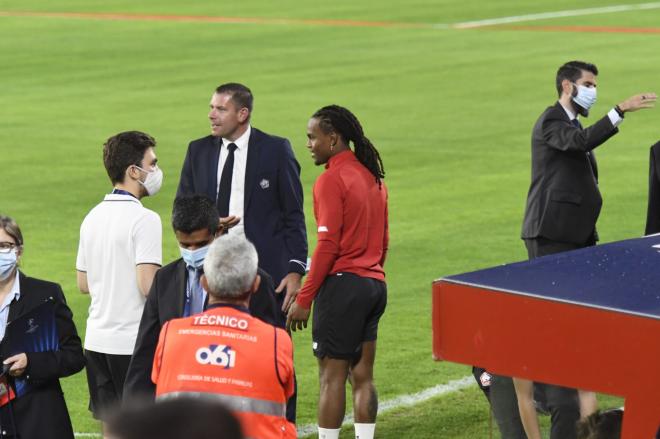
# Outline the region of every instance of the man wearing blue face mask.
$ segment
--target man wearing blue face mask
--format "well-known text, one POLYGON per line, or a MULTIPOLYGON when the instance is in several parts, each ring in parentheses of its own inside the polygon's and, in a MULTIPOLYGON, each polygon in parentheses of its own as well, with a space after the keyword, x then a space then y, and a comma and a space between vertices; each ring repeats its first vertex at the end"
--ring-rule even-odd
MULTIPOLYGON (((175 199, 172 215, 172 225, 179 247, 181 257, 160 269, 155 276, 141 319, 134 351, 132 356, 124 386, 124 400, 139 397, 154 397, 155 387, 151 379, 152 364, 161 327, 171 319, 189 316, 204 311, 208 299, 200 281, 205 257, 210 245, 223 231, 219 229, 217 208, 209 198, 203 195, 186 196, 175 199)), ((258 290, 251 298, 249 307, 251 315, 271 324, 276 324, 279 315, 274 297, 274 282, 267 273, 259 268, 259 274, 262 280, 258 290)))
MULTIPOLYGON (((570 61, 559 68, 555 83, 559 98, 553 106, 547 108, 536 122, 532 132, 532 174, 522 231, 522 236, 530 259, 542 256, 594 245, 597 241, 596 222, 601 208, 602 200, 598 186, 598 173, 593 150, 618 132, 618 126, 623 122, 625 113, 653 107, 657 97, 655 93, 644 93, 632 96, 614 107, 603 117, 587 128, 583 127, 577 116, 587 117, 597 98, 596 85, 598 71, 595 65, 579 61, 570 61)), ((544 399, 552 416, 551 439, 576 439, 576 421, 596 409, 595 395, 590 392, 579 392, 575 390, 552 385, 537 384, 535 389, 531 381, 494 375, 491 380, 490 401, 503 439, 541 439, 534 403, 534 396, 544 399)), ((565 365, 570 368, 579 365, 565 365)))
POLYGON ((556 76, 556 87, 559 98, 555 105, 547 108, 535 124, 532 134, 532 175, 521 236, 525 242, 530 258, 594 245, 597 240, 596 225, 602 202, 598 186, 598 173, 593 150, 618 132, 618 126, 623 122, 625 113, 653 107, 657 98, 656 93, 644 93, 632 96, 614 107, 603 117, 588 128, 584 128, 579 120, 579 116, 587 117, 597 98, 597 69, 595 65, 579 61, 571 61, 560 67, 556 76))

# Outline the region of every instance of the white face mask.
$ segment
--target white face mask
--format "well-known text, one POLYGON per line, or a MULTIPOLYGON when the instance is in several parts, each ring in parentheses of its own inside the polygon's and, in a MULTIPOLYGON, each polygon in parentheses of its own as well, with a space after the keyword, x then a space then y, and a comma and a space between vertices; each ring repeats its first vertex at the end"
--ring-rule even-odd
POLYGON ((147 173, 145 181, 138 180, 139 183, 144 186, 149 196, 152 196, 158 193, 161 188, 163 179, 163 173, 161 169, 156 166, 153 171, 149 171, 136 166, 140 170, 147 173))
POLYGON ((574 84, 577 88, 577 95, 572 97, 572 100, 585 110, 589 110, 595 103, 597 99, 597 91, 595 87, 588 87, 581 85, 574 84))

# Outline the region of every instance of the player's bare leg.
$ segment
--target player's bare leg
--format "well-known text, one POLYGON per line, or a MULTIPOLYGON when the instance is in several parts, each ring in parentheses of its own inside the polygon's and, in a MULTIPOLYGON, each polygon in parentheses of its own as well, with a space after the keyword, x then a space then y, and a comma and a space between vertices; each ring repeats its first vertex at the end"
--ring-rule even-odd
POLYGON ((340 428, 345 414, 346 384, 349 368, 349 361, 325 357, 318 360, 319 368, 319 378, 320 390, 318 412, 318 424, 320 428, 332 429, 336 429, 340 428))
POLYGON ((375 360, 376 346, 376 341, 371 341, 362 343, 362 354, 360 359, 355 365, 351 367, 349 377, 352 387, 356 438, 365 439, 373 438, 378 408, 378 403, 377 392, 373 382, 373 369, 375 360))

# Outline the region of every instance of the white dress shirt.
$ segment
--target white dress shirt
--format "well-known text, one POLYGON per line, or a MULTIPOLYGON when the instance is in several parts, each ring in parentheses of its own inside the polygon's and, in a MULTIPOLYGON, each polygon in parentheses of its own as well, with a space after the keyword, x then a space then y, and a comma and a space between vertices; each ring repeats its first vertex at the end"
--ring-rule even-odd
POLYGON ((216 195, 216 201, 218 195, 220 182, 222 177, 223 167, 228 155, 228 144, 234 143, 237 147, 234 153, 234 159, 229 207, 229 216, 239 216, 240 221, 237 225, 230 229, 229 233, 239 233, 244 234, 244 206, 245 178, 249 139, 251 132, 251 127, 248 125, 246 132, 233 142, 225 138, 222 138, 222 142, 218 165, 216 195))

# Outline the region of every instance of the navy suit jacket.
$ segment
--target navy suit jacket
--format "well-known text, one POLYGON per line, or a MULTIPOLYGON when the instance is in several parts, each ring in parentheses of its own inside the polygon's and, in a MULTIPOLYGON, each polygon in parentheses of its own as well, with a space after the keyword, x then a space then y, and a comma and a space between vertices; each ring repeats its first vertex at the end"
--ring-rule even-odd
MULTIPOLYGON (((256 247, 259 258, 259 266, 271 275, 276 285, 290 272, 305 274, 307 255, 307 241, 303 207, 303 193, 300 178, 300 166, 296 160, 289 141, 283 138, 270 135, 252 127, 248 145, 248 153, 246 167, 244 201, 244 228, 246 236, 256 247)), ((216 201, 218 164, 221 142, 220 138, 209 136, 192 141, 189 145, 181 173, 177 196, 203 194, 216 201)))

